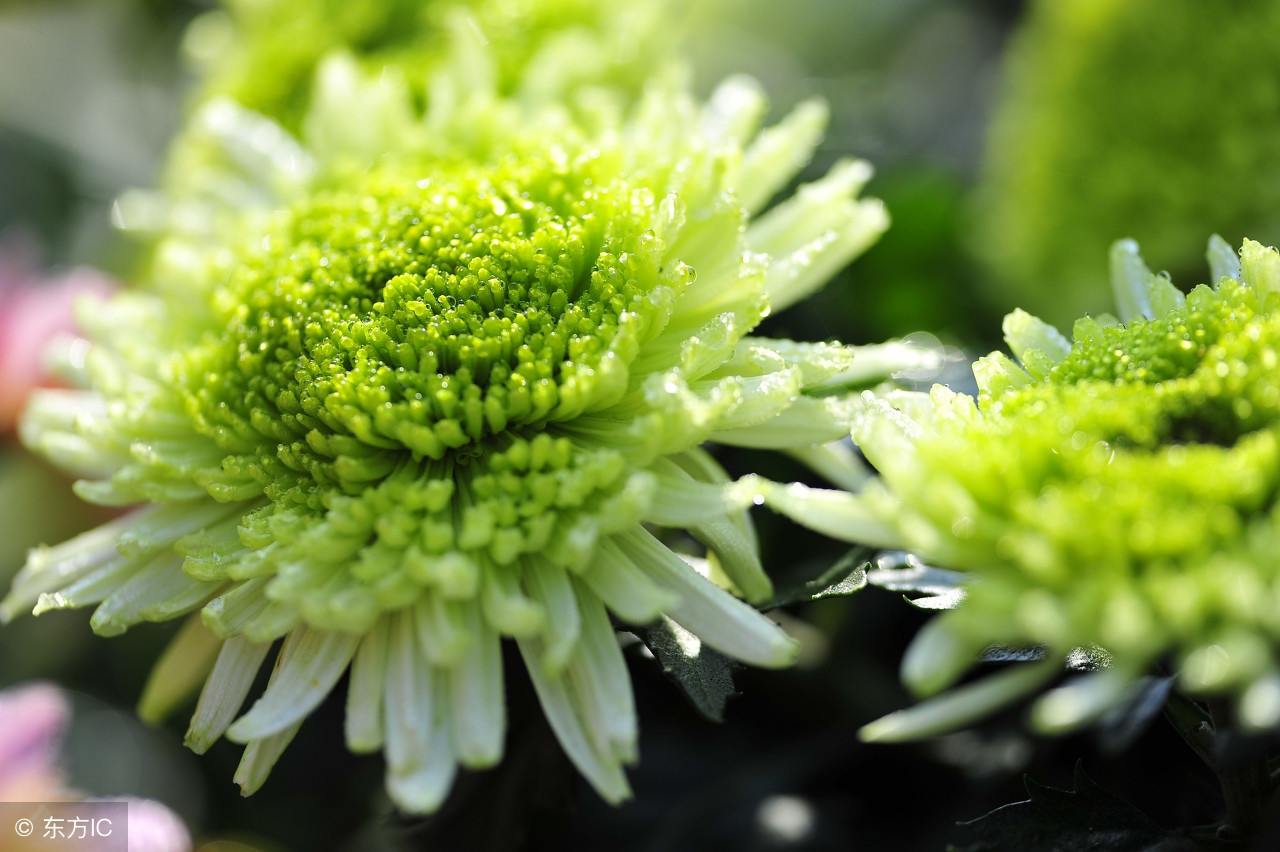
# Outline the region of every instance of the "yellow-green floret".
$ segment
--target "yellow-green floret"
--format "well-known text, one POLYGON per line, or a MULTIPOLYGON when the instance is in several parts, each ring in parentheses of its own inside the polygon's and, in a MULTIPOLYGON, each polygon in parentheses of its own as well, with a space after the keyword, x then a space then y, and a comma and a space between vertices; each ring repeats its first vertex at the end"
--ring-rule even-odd
MULTIPOLYGON (((1111 259, 1124 324, 1108 316, 1079 319, 1070 342, 1051 327, 1019 310, 1005 319, 1006 340, 1019 362, 997 352, 975 364, 980 393, 976 399, 937 386, 930 394, 899 393, 889 400, 871 400, 852 433, 881 476, 858 495, 835 499, 826 526, 846 537, 911 550, 938 565, 967 572, 965 601, 927 626, 904 660, 904 678, 922 694, 948 687, 989 645, 1044 645, 1051 659, 1003 673, 867 729, 874 738, 916 735, 958 724, 1051 678, 1072 648, 1102 648, 1109 654, 1110 667, 1044 696, 1033 715, 1044 729, 1065 729, 1092 719, 1121 699, 1154 661, 1170 655, 1186 689, 1241 695, 1242 722, 1256 728, 1280 724, 1280 564, 1280 281, 1280 254, 1247 241, 1239 262, 1220 239, 1210 249, 1216 284, 1198 287, 1185 297, 1164 277, 1147 272, 1132 243, 1116 244, 1111 259)), ((778 504, 799 517, 807 494, 772 487, 778 504)))

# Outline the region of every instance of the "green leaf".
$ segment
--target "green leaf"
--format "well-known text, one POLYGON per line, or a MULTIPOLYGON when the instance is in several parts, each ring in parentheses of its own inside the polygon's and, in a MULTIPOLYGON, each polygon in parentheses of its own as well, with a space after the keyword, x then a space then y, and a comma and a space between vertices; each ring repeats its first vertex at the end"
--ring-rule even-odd
POLYGON ((737 695, 732 676, 734 662, 728 657, 703 644, 699 638, 664 615, 658 621, 634 631, 660 664, 665 675, 677 685, 701 716, 715 722, 722 722, 726 703, 730 697, 737 695))
POLYGON ((1175 730, 1184 740, 1210 768, 1216 768, 1216 762, 1211 751, 1211 742, 1214 728, 1210 714, 1194 700, 1179 692, 1173 692, 1164 708, 1164 714, 1175 730))
POLYGON ((1140 852, 1193 852, 1201 847, 1189 838, 1162 829, 1131 804, 1094 783, 1077 762, 1072 792, 1041 785, 1027 778, 1025 782, 1030 799, 1003 806, 975 820, 959 824, 975 839, 967 845, 949 847, 954 852, 1140 852))
POLYGON ((761 611, 765 611, 792 604, 812 601, 829 597, 846 596, 857 592, 866 587, 871 551, 861 546, 851 550, 834 565, 818 577, 777 596, 772 600, 760 606, 761 611))

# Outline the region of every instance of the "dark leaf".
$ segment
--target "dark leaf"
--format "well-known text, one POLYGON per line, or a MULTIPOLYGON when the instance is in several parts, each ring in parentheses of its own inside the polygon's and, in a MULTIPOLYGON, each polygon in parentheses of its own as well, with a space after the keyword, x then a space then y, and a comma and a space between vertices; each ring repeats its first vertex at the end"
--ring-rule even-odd
POLYGON ((703 644, 699 638, 665 616, 652 624, 634 631, 658 661, 664 673, 677 685, 700 714, 711 721, 722 722, 725 706, 729 698, 737 694, 732 678, 733 660, 703 644))
POLYGON ((1199 756, 1206 765, 1216 773, 1217 769, 1215 756, 1213 754, 1213 726, 1209 713, 1192 699, 1175 691, 1170 696, 1163 709, 1165 717, 1191 749, 1199 756))
POLYGON ((1148 728, 1152 720, 1161 712, 1168 700, 1175 680, 1171 677, 1147 677, 1138 682, 1135 691, 1127 701, 1104 714, 1098 723, 1097 732, 1100 744, 1105 751, 1115 754, 1125 750, 1148 728))
POLYGON ((1100 787, 1088 777, 1077 762, 1073 792, 1043 786, 1029 779, 1024 780, 1031 799, 1001 807, 973 821, 960 824, 974 840, 966 845, 951 847, 956 852, 1118 852, 1194 852, 1201 847, 1189 838, 1161 829, 1131 804, 1100 787))
POLYGON ((1046 658, 1046 650, 1044 646, 1011 646, 999 644, 994 644, 985 649, 979 658, 983 662, 999 663, 1014 662, 1036 662, 1046 658))
POLYGON ((762 612, 791 604, 811 601, 829 597, 849 595, 859 591, 867 585, 870 550, 859 547, 853 549, 819 577, 791 590, 780 594, 771 601, 760 606, 762 612))

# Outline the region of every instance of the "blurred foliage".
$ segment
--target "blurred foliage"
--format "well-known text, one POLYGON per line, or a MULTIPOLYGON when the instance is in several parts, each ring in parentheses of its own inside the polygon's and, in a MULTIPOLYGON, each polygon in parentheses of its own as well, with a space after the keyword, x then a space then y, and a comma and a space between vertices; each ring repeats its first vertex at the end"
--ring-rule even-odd
POLYGON ((1002 311, 1020 306, 1059 326, 1109 305, 1105 250, 1115 239, 1136 238, 1152 266, 1190 285, 1204 280, 1203 235, 1217 232, 1237 248, 1245 235, 1270 244, 1280 239, 1280 55, 1275 48, 1280 25, 1280 4, 1270 0, 1200 0, 1173 4, 1156 0, 1043 0, 1034 3, 1009 52, 1004 75, 1005 94, 990 134, 973 239, 989 270, 990 298, 1002 311))
POLYGON ((432 67, 455 58, 448 50, 448 31, 460 27, 474 28, 496 49, 498 92, 504 96, 531 85, 523 72, 590 51, 595 67, 582 69, 593 80, 636 90, 663 57, 677 47, 691 15, 708 6, 707 2, 676 4, 663 0, 605 4, 592 0, 387 0, 377 3, 353 3, 346 0, 227 0, 225 10, 199 18, 188 35, 187 48, 200 62, 205 76, 200 98, 222 94, 275 119, 291 131, 298 132, 310 98, 311 83, 320 60, 333 51, 349 51, 370 71, 391 67, 403 75, 420 102, 427 100, 427 79, 432 67), (607 33, 608 51, 596 50, 588 33, 607 33))

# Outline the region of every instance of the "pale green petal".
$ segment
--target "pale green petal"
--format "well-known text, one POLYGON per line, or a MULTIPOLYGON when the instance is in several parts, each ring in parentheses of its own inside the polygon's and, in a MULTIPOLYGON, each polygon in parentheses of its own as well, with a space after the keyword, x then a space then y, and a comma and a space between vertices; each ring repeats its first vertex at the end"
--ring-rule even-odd
POLYGON ((1036 663, 1018 664, 981 680, 955 689, 906 710, 892 713, 865 726, 858 733, 865 742, 893 742, 940 735, 966 726, 1036 690, 1060 672, 1061 666, 1055 659, 1036 663))
POLYGON ((262 663, 270 647, 270 643, 254 643, 242 637, 234 637, 224 642, 213 669, 206 681, 184 740, 187 747, 202 755, 226 730, 239 712, 257 676, 262 663))
POLYGON ((1141 258, 1137 243, 1132 240, 1120 240, 1112 246, 1110 257, 1111 280, 1120 320, 1125 323, 1142 318, 1152 319, 1153 312, 1148 293, 1148 289, 1152 274, 1141 258))
POLYGON ((568 676, 553 677, 547 676, 543 642, 536 638, 518 638, 517 643, 529 673, 543 710, 559 742, 572 762, 606 801, 616 804, 630 797, 631 791, 618 758, 611 754, 602 754, 592 742, 568 685, 568 676))
POLYGON ((798 649, 797 643, 765 616, 700 575, 687 563, 655 539, 645 530, 615 536, 614 540, 622 553, 657 583, 679 596, 678 603, 664 608, 666 614, 716 649, 749 664, 774 668, 786 667, 794 662, 798 649))
POLYGON ((263 739, 278 734, 303 719, 326 697, 346 670, 359 643, 359 636, 335 632, 325 632, 304 626, 295 629, 288 636, 280 653, 272 682, 264 694, 247 713, 233 724, 227 732, 228 738, 241 742, 263 739))
POLYGON ((808 100, 800 104, 780 123, 761 132, 743 153, 738 193, 744 207, 753 213, 758 211, 793 178, 796 173, 809 161, 820 142, 828 121, 829 111, 825 103, 819 100, 808 100))
POLYGON ((345 736, 348 749, 358 753, 374 752, 382 748, 384 741, 383 721, 384 717, 383 702, 385 678, 387 674, 390 619, 383 617, 363 638, 352 660, 348 689, 345 719, 345 736))
POLYGON ((497 763, 501 756, 506 727, 501 645, 499 635, 481 619, 478 611, 472 608, 467 615, 474 639, 465 651, 460 661, 448 670, 449 713, 453 747, 462 765, 475 768, 491 766, 497 763))
POLYGON ((205 627, 198 616, 190 616, 154 665, 138 702, 137 713, 144 722, 154 725, 164 722, 179 706, 188 701, 198 692, 212 671, 224 644, 205 627))

